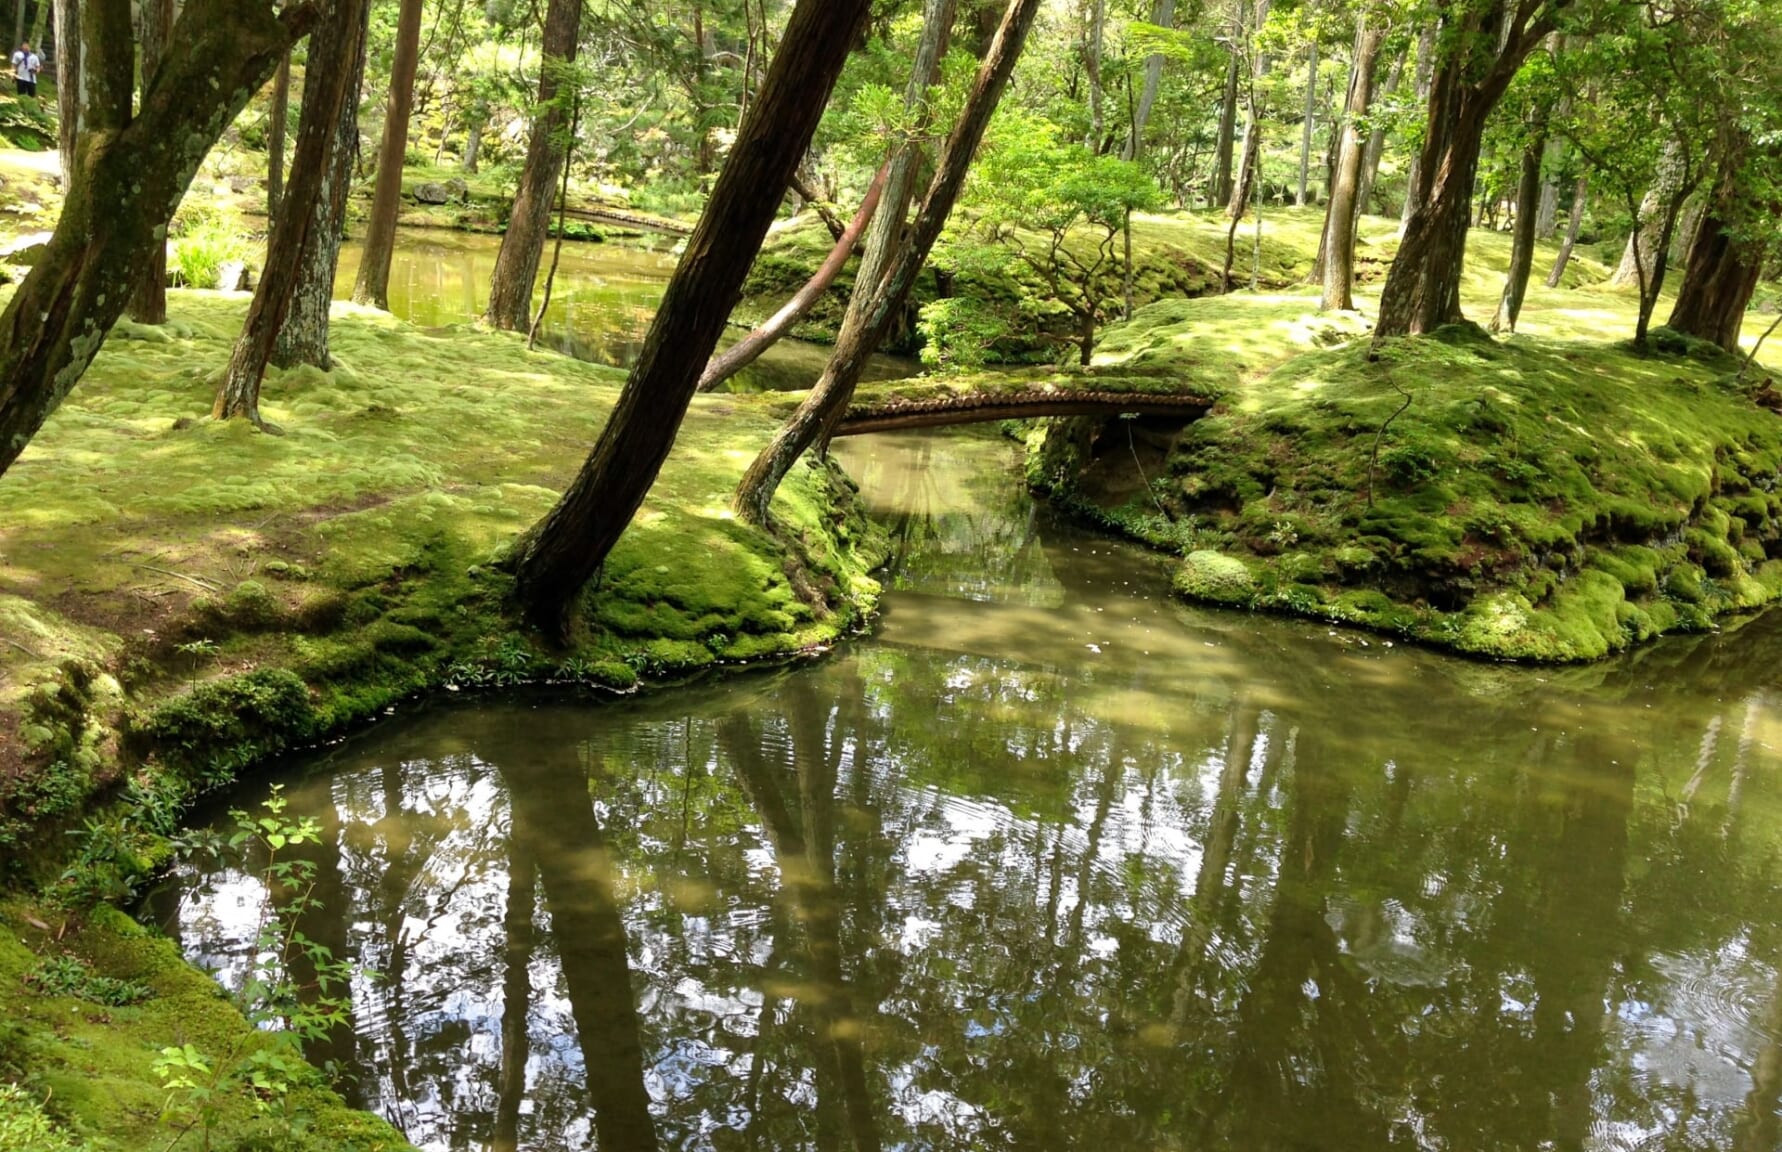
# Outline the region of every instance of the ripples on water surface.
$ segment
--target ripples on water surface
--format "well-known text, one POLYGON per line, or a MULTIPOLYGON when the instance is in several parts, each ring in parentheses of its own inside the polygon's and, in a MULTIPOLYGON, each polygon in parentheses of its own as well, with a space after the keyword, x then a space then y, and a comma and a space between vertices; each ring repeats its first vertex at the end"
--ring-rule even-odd
MULTIPOLYGON (((881 629, 818 664, 620 703, 473 703, 387 724, 286 774, 293 810, 321 818, 324 911, 305 930, 384 976, 354 988, 355 1031, 314 1052, 351 1070, 344 1090, 430 1149, 1003 1149, 1775 1149, 1782 1079, 1782 908, 1776 903, 1779 727, 1768 693, 1782 644, 1782 616, 1583 670, 1522 670, 1463 663, 1353 634, 1171 604, 1154 560, 1057 524, 1020 494, 1016 456, 996 439, 957 434, 853 441, 848 462, 899 541, 901 558, 881 629)), ((183 875, 157 906, 190 955, 225 974, 240 970, 262 892, 248 872, 183 875)))

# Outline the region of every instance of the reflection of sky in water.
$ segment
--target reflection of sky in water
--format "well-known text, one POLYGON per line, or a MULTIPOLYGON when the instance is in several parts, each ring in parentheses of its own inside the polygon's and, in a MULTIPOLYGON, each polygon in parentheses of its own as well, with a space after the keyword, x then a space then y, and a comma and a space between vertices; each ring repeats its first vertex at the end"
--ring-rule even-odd
MULTIPOLYGON (((1152 562, 1062 529, 1014 499, 1001 512, 970 495, 971 465, 1006 482, 1007 450, 988 438, 934 437, 849 461, 894 488, 899 461, 924 460, 959 517, 899 561, 921 593, 895 593, 883 634, 812 667, 602 706, 486 702, 388 726, 334 751, 288 785, 293 811, 321 818, 337 851, 322 857, 327 917, 312 930, 389 978, 354 985, 356 1094, 428 1148, 492 1148, 504 1106, 516 1112, 519 1148, 626 1147, 591 1101, 631 1067, 662 1148, 1680 1148, 1775 1149, 1782 1068, 1776 718, 1765 690, 1782 636, 1776 621, 1651 649, 1615 666, 1534 672, 1460 663, 1315 627, 1173 605, 1152 562), (502 1093, 511 974, 526 971, 524 1094, 502 1093), (505 919, 529 890, 534 941, 510 939, 505 919), (602 916, 623 926, 623 958, 600 950, 602 916)), ((263 895, 249 874, 233 870, 184 892, 176 928, 190 956, 239 980, 263 895)))

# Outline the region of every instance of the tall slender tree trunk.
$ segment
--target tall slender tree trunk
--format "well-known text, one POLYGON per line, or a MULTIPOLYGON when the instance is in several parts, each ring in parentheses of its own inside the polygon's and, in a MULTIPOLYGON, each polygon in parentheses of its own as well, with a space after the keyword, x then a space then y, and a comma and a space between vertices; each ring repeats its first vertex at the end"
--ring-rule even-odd
POLYGON ((833 352, 821 378, 784 427, 750 465, 735 495, 734 506, 745 521, 767 526, 773 495, 794 463, 813 446, 828 438, 850 401, 867 360, 906 301, 914 281, 941 232, 964 183, 969 166, 1021 53, 1042 0, 1010 0, 1003 22, 981 64, 958 120, 941 153, 914 226, 877 284, 857 280, 856 295, 866 294, 861 304, 851 303, 833 352))
POLYGON ((1426 332, 1461 318, 1459 289, 1465 252, 1469 204, 1476 177, 1486 121, 1529 53, 1546 37, 1569 0, 1555 0, 1543 6, 1519 5, 1512 10, 1506 0, 1495 0, 1488 8, 1466 10, 1461 17, 1454 49, 1438 62, 1432 81, 1425 142, 1421 158, 1417 209, 1411 216, 1382 293, 1375 339, 1426 332))
POLYGON ((418 57, 423 8, 423 0, 402 0, 399 12, 388 103, 380 149, 373 201, 365 232, 362 255, 353 293, 354 301, 388 311, 388 286, 396 234, 418 57))
POLYGON ((1351 86, 1345 111, 1336 173, 1328 204, 1324 232, 1324 271, 1321 307, 1325 309, 1353 310, 1352 288, 1355 239, 1356 204, 1365 150, 1362 125, 1371 103, 1373 72, 1387 29, 1364 16, 1357 36, 1351 86))
MULTIPOLYGON (((269 240, 267 262, 213 406, 213 419, 244 417, 261 430, 277 432, 259 415, 258 404, 261 383, 302 273, 304 251, 328 215, 329 185, 343 104, 349 99, 353 69, 346 66, 311 70, 305 84, 318 90, 317 117, 300 121, 292 168, 292 178, 269 240)), ((368 0, 332 0, 328 19, 350 38, 363 23, 368 0)))
POLYGON ((1090 127, 1085 143, 1090 151, 1097 154, 1101 152, 1105 134, 1103 78, 1103 55, 1106 19, 1106 0, 1090 0, 1090 18, 1085 55, 1090 111, 1090 127))
MULTIPOLYGON (((1433 22, 1419 35, 1414 73, 1414 88, 1417 104, 1426 106, 1431 90, 1437 47, 1437 24, 1433 22)), ((1402 207, 1399 233, 1402 238, 1419 204, 1423 183, 1422 166, 1423 148, 1412 149, 1406 169, 1407 177, 1406 193, 1402 207)))
MULTIPOLYGON (((338 114, 334 147, 326 174, 326 191, 314 204, 315 221, 301 255, 297 282, 270 360, 281 369, 305 363, 326 371, 332 368, 330 340, 333 294, 359 142, 359 98, 366 64, 370 10, 368 4, 356 35, 331 24, 317 30, 310 38, 310 59, 350 62, 349 93, 338 114)), ((307 84, 299 121, 328 114, 319 106, 326 93, 320 84, 311 91, 307 84)))
MULTIPOLYGON (((1256 47, 1249 88, 1249 98, 1246 105, 1246 119, 1237 177, 1227 210, 1233 220, 1239 219, 1246 213, 1251 197, 1258 193, 1256 174, 1258 169, 1262 130, 1259 100, 1256 90, 1259 81, 1268 74, 1271 64, 1270 55, 1256 47)), ((1254 31, 1261 29, 1267 21, 1271 0, 1254 0, 1254 31)), ((1252 34, 1251 44, 1256 44, 1252 34)))
MULTIPOLYGON (((1387 133, 1376 128, 1368 133, 1360 177, 1357 188, 1354 216, 1357 230, 1361 219, 1368 211, 1374 185, 1383 155, 1387 133)), ((1407 52, 1402 51, 1395 56, 1381 91, 1383 95, 1388 97, 1396 93, 1402 78, 1407 52)))
POLYGON ((516 595, 530 621, 553 636, 563 636, 572 603, 603 563, 647 494, 667 456, 736 295, 761 246, 795 168, 806 151, 843 64, 870 16, 871 0, 800 0, 701 218, 670 281, 634 369, 594 449, 561 500, 515 549, 516 595))
MULTIPOLYGON (((53 0, 54 36, 54 54, 58 102, 58 134, 64 190, 72 185, 76 161, 77 140, 83 128, 82 75, 81 0, 53 0)), ((53 1, 43 0, 46 5, 53 1)))
POLYGON ((549 225, 553 197, 567 145, 564 133, 570 117, 566 94, 561 92, 564 67, 575 61, 584 0, 550 0, 543 39, 543 57, 536 115, 519 188, 493 273, 486 322, 502 330, 524 331, 529 323, 532 297, 549 225))
POLYGON ((461 163, 463 171, 469 174, 477 174, 484 129, 484 119, 478 118, 470 124, 461 163))
MULTIPOLYGON (((1132 130, 1123 152, 1123 158, 1129 161, 1136 160, 1143 148, 1145 132, 1158 97, 1165 58, 1160 52, 1146 56, 1144 79, 1134 116, 1132 130)), ((1174 0, 1154 0, 1151 23, 1163 28, 1172 28, 1174 24, 1174 0)))
POLYGON ((268 173, 267 184, 267 214, 269 219, 276 217, 283 192, 291 74, 290 58, 288 53, 280 62, 274 77, 269 110, 269 121, 267 137, 268 173))
MULTIPOLYGON (((18 45, 26 39, 26 30, 27 0, 15 0, 15 14, 13 44, 18 45)), ((34 47, 42 47, 34 42, 34 47)))
POLYGON ((1577 241, 1588 199, 1588 178, 1581 176, 1576 181, 1567 229, 1552 270, 1546 281, 1548 288, 1556 288, 1560 286, 1577 241))
MULTIPOLYGON (((1234 44, 1230 50, 1216 139, 1213 172, 1209 190, 1209 207, 1227 206, 1233 193, 1233 168, 1235 129, 1240 90, 1240 73, 1242 54, 1234 44)), ((1244 25, 1241 6, 1236 36, 1244 36, 1244 25)))
MULTIPOLYGON (((274 69, 278 57, 316 18, 311 4, 295 4, 279 16, 267 0, 187 0, 180 39, 170 50, 136 117, 121 128, 112 112, 81 139, 75 173, 50 243, 0 314, 0 474, 7 470, 76 383, 123 311, 154 247, 164 243, 164 230, 206 152, 274 69)), ((86 87, 89 107, 111 99, 117 86, 124 89, 115 106, 128 108, 132 49, 128 0, 88 0, 97 37, 95 80, 86 87)))
POLYGON ((1511 257, 1504 288, 1497 311, 1490 325, 1492 332, 1514 332, 1526 292, 1532 268, 1542 188, 1542 159, 1546 146, 1545 129, 1523 149, 1517 199, 1511 257))
MULTIPOLYGON (((173 0, 140 0, 140 66, 144 98, 160 63, 174 17, 173 0)), ((166 247, 165 243, 149 254, 146 268, 132 301, 130 313, 137 323, 157 325, 165 322, 167 309, 166 292, 167 270, 166 247)))
POLYGON ((1319 47, 1315 37, 1309 45, 1307 62, 1308 76, 1303 111, 1298 176, 1295 200, 1295 207, 1305 207, 1308 201, 1308 195, 1311 149, 1316 120, 1319 53, 1319 47))
MULTIPOLYGON (((1557 136, 1547 141, 1541 162, 1544 176, 1535 218, 1535 236, 1537 240, 1551 239, 1558 230, 1559 189, 1559 172, 1565 156, 1565 142, 1557 136)), ((1569 113, 1565 100, 1557 110, 1558 117, 1563 121, 1569 113)))

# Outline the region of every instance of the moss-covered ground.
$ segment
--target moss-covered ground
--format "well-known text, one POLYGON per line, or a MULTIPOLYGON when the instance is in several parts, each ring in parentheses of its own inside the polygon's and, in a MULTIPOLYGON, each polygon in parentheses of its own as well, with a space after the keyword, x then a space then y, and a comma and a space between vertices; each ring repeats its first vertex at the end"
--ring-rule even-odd
MULTIPOLYGON (((1035 483, 1095 519, 1183 557, 1176 587, 1191 599, 1300 613, 1377 628, 1476 655, 1548 661, 1592 660, 1667 631, 1709 629, 1718 616, 1770 603, 1782 590, 1781 418, 1753 399, 1768 374, 1765 362, 1739 382, 1737 359, 1660 331, 1647 351, 1631 348, 1632 296, 1590 283, 1604 271, 1587 260, 1576 262, 1565 288, 1532 290, 1519 335, 1498 339, 1462 325, 1425 339, 1390 342, 1373 360, 1362 314, 1321 314, 1308 294, 1239 295, 1153 304, 1106 334, 1093 371, 1172 379, 1221 401, 1208 417, 1182 428, 1064 423, 1033 431, 1030 474, 1035 483)), ((1503 237, 1480 233, 1472 241, 1464 295, 1470 313, 1488 318, 1508 255, 1503 237)))
MULTIPOLYGON (((618 691, 728 663, 784 658, 819 649, 860 623, 875 603, 882 538, 857 509, 847 479, 822 468, 797 468, 776 506, 781 538, 743 526, 726 509, 737 475, 774 428, 774 417, 746 398, 699 399, 660 481, 582 606, 582 625, 566 650, 545 650, 515 624, 500 553, 548 508, 583 458, 615 400, 622 373, 526 349, 521 338, 467 329, 422 331, 379 313, 338 306, 332 372, 306 368, 268 374, 262 408, 284 436, 207 419, 215 384, 245 310, 246 296, 175 291, 166 328, 120 325, 77 390, 0 484, 0 889, 40 892, 35 918, 122 897, 165 859, 166 813, 277 751, 321 741, 429 689, 468 690, 543 680, 618 691)), ((20 992, 12 926, 0 932, 0 1018, 23 1026, 27 1070, 81 1114, 77 1127, 138 1149, 137 1126, 154 1121, 135 1055, 104 1054, 135 1087, 67 1093, 55 1078, 81 1076, 80 1050, 106 1027, 76 1012, 50 1028, 52 1005, 20 992)), ((110 1020, 163 1039, 178 1030, 160 1006, 110 1020)), ((130 965, 93 957, 100 974, 130 979, 130 965)))

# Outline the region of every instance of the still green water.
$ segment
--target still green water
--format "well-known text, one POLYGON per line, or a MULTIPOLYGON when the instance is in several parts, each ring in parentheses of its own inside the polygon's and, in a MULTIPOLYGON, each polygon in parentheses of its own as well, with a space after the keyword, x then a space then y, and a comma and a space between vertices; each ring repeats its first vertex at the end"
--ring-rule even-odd
MULTIPOLYGON (((623 701, 486 699, 399 718, 282 772, 295 810, 321 819, 321 911, 304 930, 381 975, 353 987, 354 1030, 312 1054, 342 1062, 344 1090, 430 1149, 937 1149, 1234 1150, 1775 1149, 1782 1084, 1782 726, 1773 703, 1782 614, 1582 670, 1530 670, 1465 663, 1351 633, 1173 604, 1155 559, 1061 525, 1021 493, 1016 452, 994 437, 953 433, 856 439, 845 460, 899 544, 882 626, 818 663, 623 701)), ((248 869, 185 872, 157 903, 161 921, 198 963, 239 979, 264 891, 248 869)), ((227 798, 254 805, 265 784, 227 798)))
MULTIPOLYGON (((634 364, 678 257, 671 241, 665 238, 653 242, 565 243, 549 306, 540 331, 540 346, 588 361, 627 369, 634 364)), ((463 324, 481 317, 486 309, 492 274, 501 242, 499 237, 445 230, 401 228, 392 260, 390 295, 391 313, 424 328, 463 324)), ((798 390, 814 385, 828 359, 828 348, 787 339, 775 345, 730 384, 733 391, 798 390)), ((913 374, 920 366, 904 357, 876 356, 869 361, 867 380, 897 379, 913 374)), ((358 243, 344 245, 336 281, 336 296, 349 298, 361 255, 358 243)), ((539 276, 540 294, 551 255, 548 249, 539 276)), ((739 327, 726 334, 726 346, 744 333, 739 327)))

